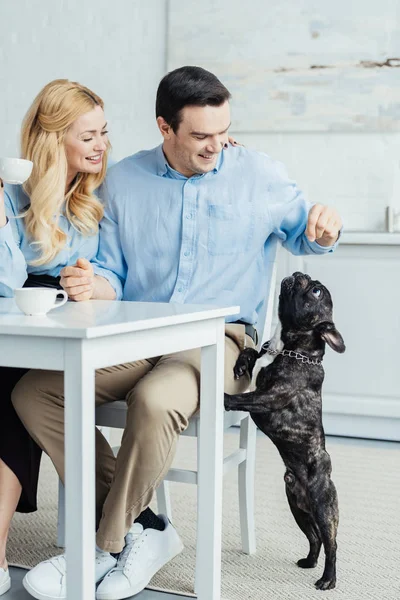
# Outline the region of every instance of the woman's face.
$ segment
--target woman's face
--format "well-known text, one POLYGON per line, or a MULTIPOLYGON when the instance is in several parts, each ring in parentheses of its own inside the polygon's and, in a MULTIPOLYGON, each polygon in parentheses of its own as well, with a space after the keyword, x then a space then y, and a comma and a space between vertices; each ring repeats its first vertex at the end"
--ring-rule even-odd
POLYGON ((68 183, 70 183, 79 172, 96 174, 101 171, 104 154, 107 148, 107 135, 105 118, 103 110, 100 106, 96 106, 94 109, 82 115, 74 121, 66 133, 64 142, 68 166, 68 183))

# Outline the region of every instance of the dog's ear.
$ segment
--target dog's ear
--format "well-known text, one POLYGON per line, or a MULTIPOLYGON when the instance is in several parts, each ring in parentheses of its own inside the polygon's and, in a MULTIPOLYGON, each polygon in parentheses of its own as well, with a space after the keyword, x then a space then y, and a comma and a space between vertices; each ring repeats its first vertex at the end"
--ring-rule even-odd
POLYGON ((346 349, 343 338, 340 333, 336 328, 333 322, 326 321, 318 324, 316 328, 322 339, 335 351, 339 353, 343 353, 346 349))

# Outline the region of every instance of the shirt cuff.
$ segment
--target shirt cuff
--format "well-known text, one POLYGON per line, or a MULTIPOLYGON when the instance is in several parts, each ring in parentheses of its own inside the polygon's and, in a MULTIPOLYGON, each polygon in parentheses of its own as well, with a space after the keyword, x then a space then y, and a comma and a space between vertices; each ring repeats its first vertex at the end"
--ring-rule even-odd
POLYGON ((343 228, 342 227, 339 231, 338 237, 335 243, 331 246, 324 246, 320 245, 317 241, 311 242, 310 242, 305 234, 304 235, 304 239, 306 244, 311 251, 312 253, 319 254, 324 254, 335 251, 339 243, 340 238, 343 230, 343 228))
POLYGON ((116 274, 109 270, 92 263, 95 275, 99 275, 107 280, 116 292, 116 300, 122 300, 123 294, 123 287, 120 279, 116 274))

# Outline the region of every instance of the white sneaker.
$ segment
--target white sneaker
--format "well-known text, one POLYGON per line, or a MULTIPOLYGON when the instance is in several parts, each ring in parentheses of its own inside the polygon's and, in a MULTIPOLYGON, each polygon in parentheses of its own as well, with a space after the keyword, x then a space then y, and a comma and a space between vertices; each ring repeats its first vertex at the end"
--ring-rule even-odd
POLYGON ((0 568, 0 596, 6 593, 11 587, 11 581, 8 567, 6 570, 2 568, 0 568))
MULTIPOLYGON (((39 600, 64 600, 67 598, 66 591, 66 562, 65 555, 60 555, 48 560, 44 561, 40 563, 26 574, 23 580, 23 585, 30 595, 39 600)), ((114 557, 107 553, 96 551, 96 564, 95 571, 96 583, 99 583, 110 570, 114 568, 117 562, 114 557)))
POLYGON ((140 523, 134 523, 125 538, 126 544, 118 559, 117 566, 108 573, 98 587, 96 595, 97 600, 121 600, 139 593, 146 587, 156 572, 183 550, 183 544, 176 530, 164 515, 157 515, 165 522, 165 529, 161 531, 153 529, 144 529, 140 523))

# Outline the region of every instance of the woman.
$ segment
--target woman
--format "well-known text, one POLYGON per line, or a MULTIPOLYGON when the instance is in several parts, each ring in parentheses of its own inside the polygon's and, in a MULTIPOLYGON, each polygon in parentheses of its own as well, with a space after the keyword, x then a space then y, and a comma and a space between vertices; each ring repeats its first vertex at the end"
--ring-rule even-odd
MULTIPOLYGON (((24 120, 21 135, 22 157, 34 161, 32 174, 24 186, 4 185, 0 178, 0 296, 12 297, 14 288, 24 286, 47 286, 59 288, 59 273, 65 265, 74 265, 80 256, 90 260, 96 255, 98 244, 98 225, 103 215, 103 206, 93 193, 104 180, 107 167, 107 155, 109 150, 103 101, 89 89, 77 83, 66 80, 55 80, 44 87, 35 99, 24 120)), ((18 381, 26 371, 21 369, 1 368, 0 429, 0 596, 8 591, 11 585, 6 558, 6 546, 10 522, 15 511, 31 512, 36 510, 36 494, 41 451, 26 431, 12 407, 11 392, 18 381)))

